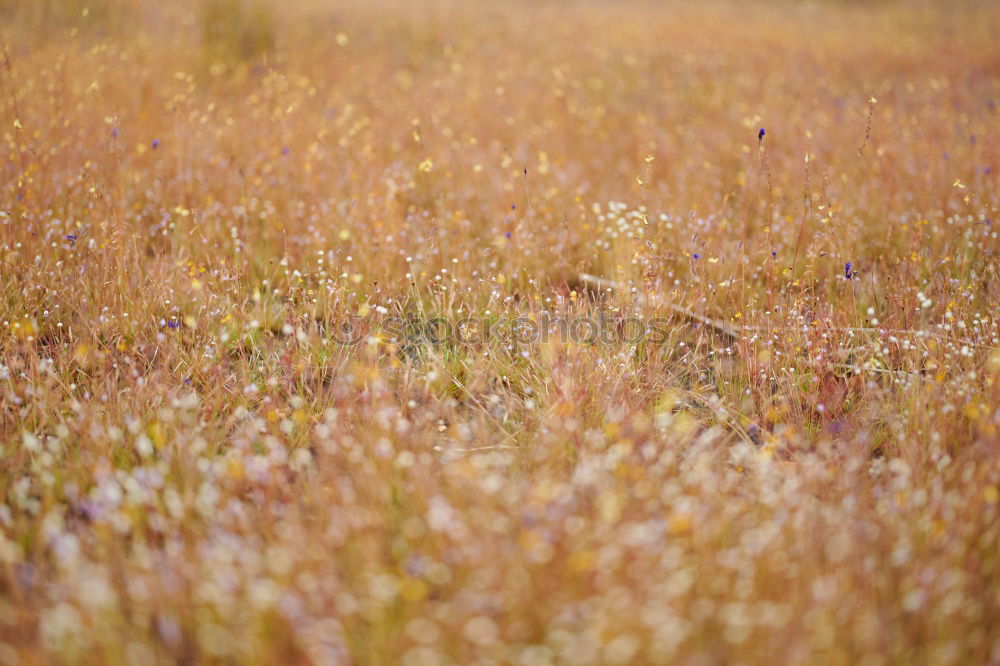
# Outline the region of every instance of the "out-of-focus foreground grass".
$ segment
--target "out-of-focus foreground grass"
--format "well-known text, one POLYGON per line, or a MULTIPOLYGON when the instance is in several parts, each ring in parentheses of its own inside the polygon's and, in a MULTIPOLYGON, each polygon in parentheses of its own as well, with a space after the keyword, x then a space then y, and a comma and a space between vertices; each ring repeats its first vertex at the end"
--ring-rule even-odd
POLYGON ((0 664, 333 663, 386 664, 822 663, 827 664, 1000 664, 1000 371, 997 254, 1000 152, 1000 11, 995 3, 818 4, 233 0, 154 2, 15 0, 0 8, 0 664), (416 336, 420 322, 541 325, 549 317, 658 321, 656 334, 610 342, 517 335, 416 336), (361 333, 353 345, 337 342, 345 322, 361 333), (410 322, 401 336, 378 324, 392 318, 410 322))

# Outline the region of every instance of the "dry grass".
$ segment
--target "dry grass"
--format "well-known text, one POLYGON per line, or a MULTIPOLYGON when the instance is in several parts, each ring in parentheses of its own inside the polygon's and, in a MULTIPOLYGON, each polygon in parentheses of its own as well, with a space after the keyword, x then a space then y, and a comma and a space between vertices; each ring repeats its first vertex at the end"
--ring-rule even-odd
POLYGON ((152 2, 16 1, 0 10, 4 57, 0 77, 0 664, 333 663, 382 664, 1000 664, 1000 333, 997 223, 1000 204, 1000 12, 994 3, 842 5, 615 2, 152 2), (651 328, 631 342, 566 340, 552 320, 584 317, 651 328), (414 332, 434 318, 500 332, 435 340, 414 332), (556 331, 546 342, 517 335, 529 318, 556 331), (355 326, 357 345, 336 342, 345 322, 355 326))

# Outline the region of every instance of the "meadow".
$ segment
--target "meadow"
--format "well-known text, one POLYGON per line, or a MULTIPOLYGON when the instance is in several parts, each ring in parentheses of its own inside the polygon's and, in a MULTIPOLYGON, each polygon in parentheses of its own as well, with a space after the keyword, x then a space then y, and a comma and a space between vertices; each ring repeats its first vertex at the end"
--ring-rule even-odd
POLYGON ((1000 4, 989 2, 737 2, 401 0, 5 0, 0 10, 0 665, 337 664, 425 666, 591 664, 1000 664, 1000 186, 1000 4))

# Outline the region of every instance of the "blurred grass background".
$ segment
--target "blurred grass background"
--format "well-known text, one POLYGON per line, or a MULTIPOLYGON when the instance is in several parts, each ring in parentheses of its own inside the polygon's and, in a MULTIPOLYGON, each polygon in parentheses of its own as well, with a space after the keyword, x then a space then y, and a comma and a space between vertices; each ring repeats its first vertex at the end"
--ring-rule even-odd
POLYGON ((1000 71, 997 3, 460 2, 18 1, 1 4, 0 177, 0 663, 285 663, 438 664, 995 663, 999 658, 1000 499, 997 241, 1000 71), (330 340, 335 325, 385 312, 411 321, 603 316, 667 319, 666 340, 623 345, 399 340, 366 328, 363 344, 345 348, 330 340))

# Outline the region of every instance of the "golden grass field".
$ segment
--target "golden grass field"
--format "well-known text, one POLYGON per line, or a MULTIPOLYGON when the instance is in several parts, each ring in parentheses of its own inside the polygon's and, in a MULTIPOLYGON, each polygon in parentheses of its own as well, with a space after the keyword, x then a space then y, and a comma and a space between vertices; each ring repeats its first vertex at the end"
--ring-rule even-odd
POLYGON ((0 664, 373 664, 384 665, 589 664, 1000 664, 1000 240, 1000 5, 988 2, 781 2, 523 1, 5 0, 0 14, 0 664))

